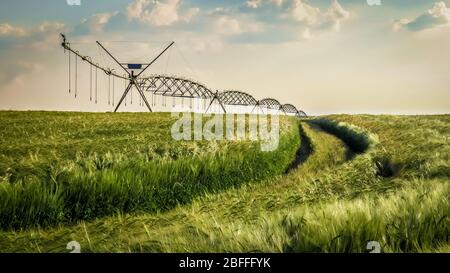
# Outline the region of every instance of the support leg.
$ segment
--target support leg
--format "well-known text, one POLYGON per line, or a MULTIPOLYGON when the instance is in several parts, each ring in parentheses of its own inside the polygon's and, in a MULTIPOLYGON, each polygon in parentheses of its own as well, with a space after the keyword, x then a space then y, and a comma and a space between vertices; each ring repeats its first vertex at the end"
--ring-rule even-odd
POLYGON ((220 105, 224 112, 225 115, 227 113, 225 108, 221 101, 219 100, 218 100, 220 105))
POLYGON ((209 112, 208 111, 216 98, 214 97, 211 101, 207 108, 205 112, 205 114, 209 112))
POLYGON ((134 84, 136 87, 136 88, 140 94, 147 107, 150 112, 153 112, 150 106, 150 105, 147 100, 143 92, 136 82, 134 82, 134 84))
MULTIPOLYGON (((261 110, 262 114, 265 114, 261 106, 259 105, 255 105, 255 106, 252 111, 251 114, 253 114, 253 111, 258 108, 259 109, 261 110)), ((256 114, 259 114, 259 112, 258 110, 256 114)))
POLYGON ((117 111, 119 107, 122 103, 132 86, 132 82, 130 82, 124 92, 114 111, 114 112, 118 112, 117 111))

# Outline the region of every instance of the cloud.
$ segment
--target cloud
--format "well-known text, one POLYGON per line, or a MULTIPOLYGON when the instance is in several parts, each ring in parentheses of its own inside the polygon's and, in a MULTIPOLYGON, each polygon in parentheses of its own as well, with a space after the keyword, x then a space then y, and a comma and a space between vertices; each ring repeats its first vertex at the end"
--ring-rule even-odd
POLYGON ((346 10, 341 6, 337 0, 333 0, 333 1, 326 15, 327 18, 333 20, 341 20, 350 18, 350 12, 346 10))
MULTIPOLYGON (((262 6, 263 5, 263 1, 261 0, 247 0, 244 5, 246 7, 252 9, 256 9, 262 6)), ((268 2, 275 5, 279 7, 282 6, 283 2, 283 0, 269 0, 268 2)))
POLYGON ((59 37, 59 32, 64 31, 66 27, 63 23, 57 22, 45 22, 29 28, 20 28, 7 23, 0 25, 0 29, 3 45, 0 51, 0 57, 3 65, 0 71, 0 84, 11 84, 9 83, 24 84, 27 75, 41 72, 44 69, 41 63, 49 61, 55 55, 54 51, 58 46, 60 42, 59 37))
POLYGON ((65 27, 65 24, 57 22, 49 22, 45 21, 38 26, 37 30, 41 33, 47 33, 61 30, 62 29, 65 27))
POLYGON ((412 20, 408 19, 403 18, 405 19, 394 20, 392 27, 392 29, 396 32, 402 29, 404 26, 409 24, 412 20))
POLYGON ((281 6, 283 4, 283 0, 270 0, 271 3, 277 6, 281 6))
POLYGON ((263 31, 263 26, 257 22, 242 18, 239 20, 236 18, 226 15, 222 15, 215 20, 213 24, 213 31, 216 33, 226 35, 234 35, 246 33, 259 32, 263 31))
POLYGON ((304 25, 308 28, 308 33, 311 29, 320 30, 328 30, 339 31, 340 29, 341 22, 350 18, 351 16, 350 12, 344 9, 337 0, 333 0, 330 6, 326 12, 323 12, 317 7, 312 6, 302 0, 293 0, 291 5, 288 9, 287 13, 284 14, 283 18, 289 18, 304 25))
POLYGON ((249 1, 245 1, 247 2, 245 3, 247 7, 255 9, 259 7, 260 7, 261 3, 261 0, 247 0, 249 1))
POLYGON ((115 12, 107 13, 101 13, 93 15, 91 20, 90 23, 90 28, 91 28, 93 32, 100 32, 102 31, 104 26, 109 22, 111 18, 117 15, 118 13, 116 10, 115 12))
POLYGON ((213 20, 211 24, 213 32, 226 36, 226 40, 230 42, 243 43, 249 44, 254 43, 258 44, 265 43, 284 43, 290 41, 301 41, 311 39, 327 33, 340 31, 342 22, 352 18, 352 13, 344 8, 337 0, 332 0, 327 9, 322 10, 306 1, 302 0, 293 0, 289 1, 275 0, 264 0, 267 2, 261 1, 246 1, 248 8, 255 8, 263 6, 265 4, 271 4, 273 8, 262 8, 260 13, 247 13, 248 9, 238 10, 239 12, 222 8, 217 8, 207 13, 213 20), (274 10, 273 6, 280 7, 274 10))
POLYGON ((0 24, 0 37, 10 36, 17 37, 25 36, 27 34, 26 30, 20 27, 17 27, 7 23, 3 24, 0 24))
POLYGON ((182 20, 188 23, 200 13, 200 9, 198 8, 191 8, 187 10, 182 17, 182 20))
POLYGON ((321 15, 320 9, 303 2, 302 0, 293 0, 288 12, 285 16, 299 22, 302 22, 308 25, 312 25, 317 24, 321 15))
POLYGON ((189 22, 200 12, 199 8, 193 8, 189 9, 185 12, 180 14, 179 10, 180 6, 180 0, 169 0, 161 1, 153 0, 155 1, 145 0, 136 0, 128 6, 126 12, 127 18, 131 21, 136 20, 143 23, 148 23, 154 26, 169 26, 180 21, 189 22))
POLYGON ((403 19, 395 20, 393 24, 393 30, 397 31, 404 28, 410 31, 419 31, 444 26, 450 26, 450 10, 443 1, 439 2, 434 3, 433 7, 414 19, 403 19))
POLYGON ((64 31, 66 28, 65 24, 57 22, 43 22, 34 30, 30 32, 31 34, 29 38, 27 39, 27 43, 24 43, 25 47, 27 47, 33 50, 42 51, 46 51, 53 50, 55 45, 59 45, 59 33, 64 31))
POLYGON ((27 29, 9 24, 9 23, 0 24, 0 36, 11 37, 20 37, 24 38, 31 37, 38 35, 47 34, 52 32, 59 31, 65 28, 65 24, 58 22, 51 22, 45 21, 40 24, 34 27, 27 29))
POLYGON ((58 44, 58 34, 66 29, 65 24, 57 22, 49 22, 45 21, 38 25, 27 29, 15 26, 11 24, 7 23, 0 25, 0 37, 2 37, 2 44, 1 42, 2 49, 25 49, 40 50, 40 51, 49 49, 52 44, 58 44))
POLYGON ((173 24, 179 20, 179 16, 177 11, 179 0, 168 0, 164 3, 159 2, 155 2, 153 9, 149 13, 145 13, 146 17, 145 19, 149 21, 152 24, 156 26, 167 26, 173 24))
POLYGON ((120 13, 117 11, 113 12, 110 12, 94 14, 88 19, 83 19, 81 23, 77 26, 76 26, 74 30, 74 34, 79 35, 85 35, 93 33, 98 33, 102 32, 105 26, 110 22, 113 17, 118 15, 120 13))
POLYGON ((134 19, 138 19, 142 20, 142 15, 144 14, 145 8, 149 3, 149 1, 147 0, 136 0, 127 7, 127 16, 130 20, 134 19))

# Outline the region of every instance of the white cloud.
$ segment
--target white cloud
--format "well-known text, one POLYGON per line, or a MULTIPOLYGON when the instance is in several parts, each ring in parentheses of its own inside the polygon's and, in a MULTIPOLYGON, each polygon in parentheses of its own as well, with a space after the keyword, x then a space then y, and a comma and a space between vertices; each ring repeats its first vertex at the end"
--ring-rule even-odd
POLYGON ((155 2, 153 9, 149 12, 146 12, 146 20, 152 24, 156 26, 167 26, 172 24, 178 21, 179 17, 177 9, 178 8, 179 0, 168 0, 165 2, 155 2))
POLYGON ((43 65, 56 56, 55 52, 60 44, 59 33, 65 29, 65 24, 57 22, 44 22, 29 28, 20 28, 6 23, 0 25, 0 37, 7 42, 0 51, 0 58, 3 64, 0 70, 0 86, 4 86, 15 83, 15 87, 26 84, 29 75, 41 73, 44 69, 43 65))
POLYGON ((61 30, 66 26, 62 23, 56 22, 43 22, 37 27, 38 32, 45 33, 57 31, 61 30))
POLYGON ((350 18, 351 16, 350 12, 346 10, 341 6, 337 0, 333 0, 333 1, 327 12, 325 13, 324 18, 324 22, 322 26, 323 29, 323 27, 327 28, 327 27, 335 32, 340 31, 341 26, 341 22, 350 18))
POLYGON ((403 26, 408 24, 413 20, 407 19, 398 19, 400 20, 395 20, 393 23, 392 28, 394 31, 398 31, 403 28, 403 26))
POLYGON ((247 7, 256 9, 257 8, 261 5, 261 0, 248 0, 246 3, 246 5, 247 7))
POLYGON ((333 0, 333 1, 326 15, 329 19, 333 20, 337 20, 348 19, 350 16, 350 12, 346 10, 341 6, 337 0, 333 0))
POLYGON ((198 8, 192 8, 188 10, 184 13, 180 14, 179 10, 180 6, 180 0, 167 0, 163 1, 153 0, 136 0, 128 6, 126 14, 129 20, 136 20, 140 22, 147 23, 156 26, 168 26, 180 21, 190 22, 200 11, 198 8))
POLYGON ((199 14, 200 10, 199 8, 191 8, 187 10, 182 17, 182 20, 186 22, 190 22, 195 17, 199 14))
POLYGON ((73 32, 77 35, 81 35, 96 34, 101 33, 106 25, 110 22, 112 18, 118 15, 119 14, 118 10, 113 12, 109 12, 93 14, 89 19, 83 18, 82 19, 80 24, 76 26, 73 32))
POLYGON ((448 23, 450 20, 450 9, 446 7, 446 4, 442 1, 438 2, 436 2, 431 10, 428 10, 428 13, 434 17, 437 18, 442 18, 443 20, 444 21, 448 23))
POLYGON ((291 5, 288 10, 288 12, 282 17, 288 18, 301 23, 308 27, 308 33, 311 29, 314 30, 327 30, 338 31, 340 30, 341 22, 350 18, 351 17, 351 13, 343 8, 337 0, 333 0, 330 6, 326 12, 322 12, 318 7, 315 7, 302 0, 293 0, 291 5))
POLYGON ((0 37, 5 36, 14 36, 19 37, 24 36, 27 34, 26 30, 20 27, 17 27, 7 23, 3 24, 0 24, 0 37))
POLYGON ((91 25, 91 27, 92 31, 96 32, 100 32, 102 31, 104 26, 110 21, 110 19, 118 14, 117 10, 116 12, 106 13, 102 13, 96 14, 92 16, 91 25))
POLYGON ((393 23, 393 30, 397 31, 403 28, 412 31, 419 31, 444 26, 450 26, 450 8, 447 8, 445 2, 441 1, 434 3, 432 8, 427 11, 414 19, 405 19, 395 20, 393 23))
POLYGON ((145 8, 150 2, 147 0, 135 0, 134 2, 130 4, 127 8, 127 13, 126 11, 127 16, 130 20, 133 19, 141 19, 141 17, 145 10, 145 8))
POLYGON ((66 28, 65 24, 57 22, 42 22, 36 29, 32 31, 29 41, 26 45, 30 48, 34 50, 42 51, 46 51, 53 50, 55 45, 59 45, 59 33, 64 31, 66 28))
POLYGON ((305 3, 301 0, 293 0, 290 8, 289 8, 287 16, 291 17, 294 20, 299 22, 303 22, 308 25, 312 25, 316 24, 319 20, 321 14, 320 9, 309 5, 309 4, 305 3))
POLYGON ((213 24, 213 31, 216 33, 226 35, 235 35, 244 33, 255 32, 259 32, 263 31, 263 25, 255 21, 248 20, 247 18, 242 18, 238 19, 227 15, 222 15, 215 20, 213 24))
POLYGON ((64 31, 66 27, 63 23, 55 22, 44 22, 39 25, 28 29, 17 27, 7 23, 3 24, 0 24, 0 37, 9 38, 20 38, 20 42, 15 43, 11 45, 13 48, 20 49, 48 50, 52 45, 58 45, 59 33, 64 31))

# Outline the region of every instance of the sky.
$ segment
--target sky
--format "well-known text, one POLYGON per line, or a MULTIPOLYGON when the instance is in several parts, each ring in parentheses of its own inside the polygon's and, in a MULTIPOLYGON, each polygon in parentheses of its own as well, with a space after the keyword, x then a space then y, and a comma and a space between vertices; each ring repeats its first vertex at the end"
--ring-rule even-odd
MULTIPOLYGON (((78 0, 1 0, 0 8, 0 110, 110 111, 113 107, 108 104, 108 77, 103 74, 99 75, 98 103, 90 102, 90 67, 79 61, 78 66, 77 99, 74 95, 74 56, 71 61, 71 94, 69 88, 68 55, 60 45, 59 33, 65 33, 72 47, 101 65, 120 70, 94 42, 99 40, 122 62, 147 62, 172 41, 176 44, 149 69, 150 74, 172 74, 192 79, 205 85, 212 90, 238 90, 251 94, 257 99, 272 97, 283 103, 290 103, 311 115, 338 113, 399 114, 430 114, 450 112, 450 1, 420 0, 220 0, 80 0, 80 5, 74 5, 78 0)), ((115 101, 119 98, 125 83, 115 79, 115 101)), ((122 111, 144 111, 135 103, 122 111)))

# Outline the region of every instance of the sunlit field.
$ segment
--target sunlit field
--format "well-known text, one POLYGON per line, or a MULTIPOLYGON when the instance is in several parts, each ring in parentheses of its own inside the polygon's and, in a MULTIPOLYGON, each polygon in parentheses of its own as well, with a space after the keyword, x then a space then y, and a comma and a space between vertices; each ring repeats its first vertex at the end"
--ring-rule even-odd
POLYGON ((299 120, 293 117, 282 117, 280 143, 277 150, 264 153, 256 141, 174 141, 170 135, 170 128, 175 120, 170 114, 106 114, 39 112, 0 112, 1 141, 0 150, 0 252, 67 252, 66 244, 74 239, 81 244, 82 252, 367 252, 367 242, 378 241, 382 252, 450 252, 449 230, 450 226, 450 116, 400 116, 338 115, 299 120))

